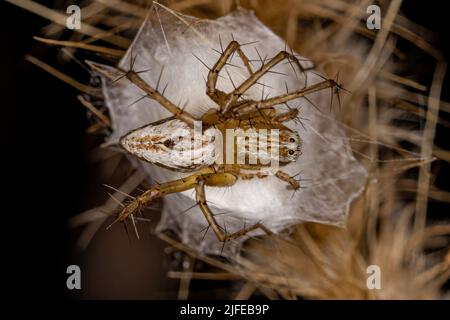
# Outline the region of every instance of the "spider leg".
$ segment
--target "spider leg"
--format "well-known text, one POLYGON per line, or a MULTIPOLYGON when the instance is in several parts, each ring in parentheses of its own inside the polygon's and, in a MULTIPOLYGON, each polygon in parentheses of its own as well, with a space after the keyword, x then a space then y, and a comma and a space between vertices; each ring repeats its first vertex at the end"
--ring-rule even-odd
MULTIPOLYGON (((208 206, 206 202, 205 185, 209 185, 208 177, 204 180, 200 180, 195 187, 196 193, 196 200, 208 223, 211 227, 219 241, 224 242, 232 240, 240 237, 244 235, 253 230, 260 229, 268 234, 273 233, 263 225, 261 223, 257 223, 249 227, 245 227, 242 229, 232 233, 228 233, 223 229, 219 226, 213 214, 208 206)), ((228 173, 224 173, 222 174, 216 174, 215 176, 220 179, 219 175, 232 175, 228 173)))
POLYGON ((236 51, 243 62, 250 76, 251 75, 254 73, 254 72, 251 65, 250 60, 241 49, 240 46, 236 51))
POLYGON ((272 122, 273 118, 276 114, 276 110, 273 108, 266 108, 264 109, 258 109, 253 112, 246 113, 234 118, 239 121, 238 123, 238 127, 243 128, 253 127, 257 127, 262 124, 264 125, 268 125, 272 122))
MULTIPOLYGON (((266 63, 264 58, 264 61, 259 54, 261 62, 261 66, 258 70, 254 72, 250 69, 250 77, 231 93, 227 95, 224 107, 222 112, 226 113, 226 111, 234 106, 237 100, 266 73, 278 73, 270 70, 275 66, 284 60, 287 60, 295 72, 295 68, 292 64, 292 62, 299 68, 302 73, 305 73, 305 89, 307 83, 305 70, 293 53, 289 53, 286 51, 281 51, 266 63)), ((249 65, 250 60, 246 59, 249 65)), ((244 64, 245 61, 243 57, 244 64)))
MULTIPOLYGON (((134 71, 133 69, 135 58, 130 60, 130 64, 131 68, 129 71, 120 70, 123 75, 121 76, 126 78, 136 86, 146 93, 145 97, 155 100, 160 103, 160 105, 173 114, 176 118, 186 122, 190 125, 193 125, 196 120, 192 115, 178 107, 166 98, 156 89, 155 89, 145 82, 139 74, 142 72, 138 71, 134 71)), ((117 81, 117 79, 112 79, 111 71, 103 68, 99 65, 87 62, 91 68, 104 76, 114 81, 117 81)), ((162 73, 162 69, 158 81, 159 86, 160 78, 162 73)))
POLYGON ((272 118, 272 121, 275 122, 281 123, 289 121, 294 120, 294 122, 300 124, 306 132, 306 128, 302 120, 308 120, 307 118, 303 118, 299 116, 299 111, 296 107, 295 109, 291 109, 288 111, 277 115, 272 118))
POLYGON ((251 76, 253 72, 250 61, 240 48, 240 44, 236 41, 231 41, 224 51, 223 49, 221 55, 215 64, 209 71, 206 84, 207 88, 206 92, 209 97, 220 106, 221 110, 222 110, 225 100, 228 95, 220 90, 216 88, 218 78, 220 72, 234 52, 237 52, 239 56, 243 62, 246 68, 251 76))
POLYGON ((259 109, 263 109, 288 102, 300 98, 305 97, 310 94, 329 88, 339 88, 338 84, 333 80, 328 79, 307 87, 293 92, 289 92, 281 95, 266 99, 258 101, 250 101, 246 103, 241 104, 234 108, 229 110, 230 116, 236 116, 238 117, 244 114, 251 112, 255 112, 259 109))
POLYGON ((240 97, 253 85, 265 74, 272 68, 280 62, 290 56, 286 51, 281 51, 274 57, 266 63, 263 63, 261 67, 256 71, 252 73, 250 77, 246 80, 237 88, 226 96, 225 104, 223 108, 222 112, 226 112, 229 108, 231 106, 236 103, 239 97, 240 97))
POLYGON ((196 120, 191 114, 183 110, 174 104, 166 98, 160 93, 145 82, 135 71, 132 70, 127 72, 126 76, 134 85, 138 87, 146 93, 148 97, 153 99, 160 103, 164 108, 173 114, 176 118, 181 120, 187 123, 192 126, 196 120))
POLYGON ((134 214, 138 212, 146 206, 156 199, 169 194, 176 193, 188 190, 194 188, 200 178, 204 175, 209 175, 214 173, 214 169, 208 167, 194 174, 184 178, 168 182, 155 185, 131 200, 122 210, 119 214, 117 218, 113 223, 119 222, 123 222, 129 217, 134 214))
POLYGON ((282 113, 281 113, 275 116, 272 120, 280 123, 292 120, 297 119, 299 113, 298 109, 292 109, 286 112, 282 113))
POLYGON ((295 179, 288 174, 280 170, 278 170, 275 174, 275 176, 281 180, 286 182, 290 184, 290 185, 294 190, 298 190, 300 188, 300 184, 298 180, 295 179))

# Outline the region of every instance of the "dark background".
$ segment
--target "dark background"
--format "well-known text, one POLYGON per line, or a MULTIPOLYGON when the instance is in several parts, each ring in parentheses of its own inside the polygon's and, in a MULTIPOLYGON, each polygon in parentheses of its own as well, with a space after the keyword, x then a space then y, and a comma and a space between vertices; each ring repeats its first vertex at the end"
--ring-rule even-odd
MULTIPOLYGON (((3 167, 5 187, 8 191, 1 200, 2 226, 4 238, 3 245, 7 252, 1 264, 8 269, 3 275, 13 288, 9 294, 25 299, 37 299, 44 298, 63 299, 71 296, 65 285, 67 264, 80 264, 80 256, 74 252, 74 233, 67 229, 67 221, 71 217, 93 205, 86 199, 86 185, 92 173, 86 161, 88 151, 97 144, 96 138, 87 137, 85 133, 88 123, 85 110, 76 99, 77 91, 24 60, 24 55, 30 53, 59 68, 56 49, 41 45, 32 40, 32 36, 39 35, 39 29, 47 24, 46 20, 6 2, 0 2, 0 96, 2 127, 1 140, 6 144, 1 153, 6 162, 3 167)), ((415 22, 424 26, 438 35, 433 42, 447 58, 449 52, 448 31, 448 12, 443 1, 405 0, 402 8, 404 13, 415 22)), ((436 184, 448 190, 450 178, 448 163, 441 163, 441 173, 436 184)), ((447 129, 439 125, 436 142, 442 148, 450 149, 447 129)), ((63 72, 79 75, 78 79, 87 81, 89 75, 73 64, 61 66, 63 72)), ((431 219, 443 218, 448 212, 448 206, 431 202, 430 212, 438 212, 431 219)), ((433 62, 419 52, 411 52, 413 59, 422 59, 423 65, 433 62)), ((150 268, 162 261, 149 259, 143 262, 142 268, 150 268)), ((448 79, 447 75, 442 98, 448 102, 448 79)), ((433 69, 421 81, 428 84, 433 69)), ((100 182, 90 190, 103 190, 100 182)), ((38 1, 52 7, 53 1, 38 1)), ((449 121, 448 114, 441 115, 449 121)), ((142 288, 142 297, 147 296, 142 288)), ((103 267, 115 268, 110 264, 103 267)), ((126 268, 126 260, 121 267, 126 268)), ((126 251, 131 247, 119 249, 126 251)), ((147 279, 140 279, 144 284, 147 279)), ((156 249, 161 250, 159 243, 156 249)), ((156 272, 164 273, 157 268, 156 272)))

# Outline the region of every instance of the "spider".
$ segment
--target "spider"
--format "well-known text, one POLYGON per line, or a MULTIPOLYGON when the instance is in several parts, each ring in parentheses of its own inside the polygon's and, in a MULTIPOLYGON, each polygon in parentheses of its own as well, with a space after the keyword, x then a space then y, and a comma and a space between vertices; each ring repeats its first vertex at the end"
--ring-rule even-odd
MULTIPOLYGON (((224 242, 237 238, 257 229, 271 233, 263 224, 257 223, 232 233, 227 233, 217 222, 206 201, 205 187, 228 187, 233 185, 240 179, 264 178, 269 175, 260 170, 271 165, 259 160, 255 163, 219 163, 211 151, 216 140, 210 131, 219 132, 223 138, 229 129, 236 130, 258 129, 277 130, 278 134, 277 141, 269 139, 265 146, 272 150, 277 148, 276 159, 281 167, 297 160, 301 153, 301 140, 299 134, 285 126, 284 122, 297 119, 299 113, 298 109, 291 109, 285 113, 274 109, 274 105, 285 104, 290 101, 330 87, 332 93, 343 88, 334 80, 325 78, 321 81, 308 87, 305 80, 305 86, 301 89, 273 97, 259 100, 240 99, 260 78, 283 60, 296 65, 300 70, 305 72, 295 55, 282 50, 267 62, 262 61, 260 68, 254 71, 248 58, 241 49, 241 45, 233 39, 221 53, 220 57, 209 71, 206 81, 206 94, 219 106, 209 110, 198 119, 169 101, 164 95, 144 81, 137 71, 133 70, 134 58, 130 58, 130 67, 129 71, 121 70, 122 76, 114 81, 125 78, 145 93, 144 97, 156 100, 159 104, 173 114, 172 117, 149 124, 126 133, 120 140, 121 146, 129 153, 145 161, 177 171, 191 173, 184 178, 155 185, 138 196, 128 203, 119 214, 115 222, 122 222, 155 200, 166 195, 194 189, 196 194, 196 202, 219 241, 224 242), (250 76, 230 93, 226 93, 216 88, 219 74, 234 53, 238 54, 250 76), (193 139, 195 123, 201 121, 202 138, 193 151, 187 147, 193 139), (180 129, 189 134, 176 134, 180 129), (185 156, 188 151, 191 157, 185 156)), ((301 187, 298 179, 278 169, 274 175, 289 185, 295 191, 301 187)), ((94 64, 89 64, 94 70, 111 78, 106 71, 94 64)), ((233 138, 231 151, 233 151, 236 143, 233 138)), ((230 149, 222 148, 223 153, 230 152, 230 149)), ((234 154, 231 159, 237 160, 234 154)), ((247 146, 247 151, 253 146, 247 146)))

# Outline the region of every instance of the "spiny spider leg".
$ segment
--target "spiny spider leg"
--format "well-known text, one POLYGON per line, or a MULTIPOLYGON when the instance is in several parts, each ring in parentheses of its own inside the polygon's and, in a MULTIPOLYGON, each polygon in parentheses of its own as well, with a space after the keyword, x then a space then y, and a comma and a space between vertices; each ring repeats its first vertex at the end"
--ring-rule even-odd
POLYGON ((310 68, 305 68, 301 65, 300 60, 305 61, 310 61, 307 59, 299 59, 295 54, 292 49, 293 48, 290 48, 291 54, 289 58, 287 60, 293 70, 295 74, 297 79, 298 79, 298 76, 296 72, 294 67, 291 62, 291 59, 300 70, 301 72, 305 74, 305 84, 303 88, 307 87, 308 77, 308 73, 306 72, 314 68, 314 66, 308 67, 310 68))
MULTIPOLYGON (((244 46, 251 44, 257 43, 259 41, 253 41, 251 42, 246 43, 242 44, 239 44, 239 46, 236 50, 241 59, 249 74, 250 75, 254 74, 253 73, 252 66, 249 59, 248 58, 241 49, 244 46)), ((216 51, 221 55, 225 52, 224 51, 220 34, 219 35, 219 41, 221 49, 221 52, 216 51)), ((233 57, 234 56, 231 56, 231 60, 233 57)), ((230 65, 233 65, 229 63, 227 63, 230 65)))
MULTIPOLYGON (((228 95, 222 91, 216 88, 218 78, 219 74, 222 69, 226 64, 232 54, 237 51, 248 71, 252 76, 253 72, 249 60, 245 55, 240 48, 240 44, 236 41, 232 41, 222 52, 221 56, 215 64, 209 71, 207 79, 207 88, 206 92, 209 97, 220 106, 220 110, 223 110, 223 106, 226 98, 228 95)), ((220 44, 222 40, 219 38, 220 44)), ((221 46, 222 49, 222 43, 221 46)))
POLYGON ((243 62, 250 76, 251 75, 254 73, 252 66, 249 59, 248 58, 241 49, 242 45, 239 46, 237 50, 236 50, 239 56, 243 62))
POLYGON ((208 181, 200 180, 197 184, 195 188, 196 192, 196 200, 208 223, 211 227, 219 241, 224 242, 232 240, 242 236, 254 230, 259 229, 263 230, 267 235, 273 233, 263 225, 261 223, 257 223, 247 228, 244 228, 233 233, 228 234, 224 229, 219 226, 211 211, 206 202, 205 190, 205 186, 208 181))
POLYGON ((300 188, 300 184, 298 180, 294 179, 295 177, 296 176, 292 177, 288 174, 280 170, 278 170, 275 174, 275 176, 281 180, 286 182, 290 184, 290 185, 294 190, 298 190, 300 188))
POLYGON ((227 95, 225 103, 223 107, 222 112, 226 112, 237 100, 240 97, 266 73, 281 61, 287 58, 290 55, 286 52, 282 51, 278 53, 278 54, 265 64, 264 64, 256 71, 252 73, 250 77, 246 80, 236 89, 232 92, 227 95))
POLYGON ((125 222, 127 218, 131 216, 140 210, 150 202, 158 198, 168 194, 180 192, 195 188, 196 194, 196 201, 208 222, 219 240, 223 242, 235 239, 249 232, 259 228, 269 234, 272 232, 260 223, 258 223, 248 228, 243 229, 233 233, 228 234, 219 226, 207 204, 205 196, 205 185, 220 187, 230 186, 238 179, 235 175, 228 173, 215 173, 213 168, 208 167, 188 177, 161 184, 154 186, 135 198, 125 206, 113 224, 117 222, 125 222))
MULTIPOLYGON (((176 118, 186 122, 187 123, 192 126, 196 120, 192 115, 178 107, 166 98, 157 90, 152 87, 143 80, 139 74, 142 71, 137 71, 137 72, 132 69, 128 71, 120 70, 119 71, 123 73, 123 77, 125 77, 136 86, 142 90, 147 94, 144 96, 155 100, 160 103, 160 105, 173 114, 176 118)), ((101 67, 101 66, 86 61, 90 66, 93 70, 114 81, 118 79, 112 79, 110 71, 101 67)), ((131 58, 130 65, 134 68, 135 59, 137 58, 131 58)), ((158 82, 159 85, 159 79, 158 82)))
MULTIPOLYGON (((259 80, 264 74, 272 72, 273 73, 280 73, 278 72, 271 71, 272 68, 282 61, 286 59, 291 65, 295 69, 291 63, 291 59, 303 73, 305 69, 301 65, 297 58, 292 54, 291 54, 286 51, 281 51, 266 63, 265 62, 266 59, 262 59, 257 49, 255 48, 261 61, 261 67, 256 71, 251 73, 251 76, 245 81, 235 90, 227 96, 224 108, 222 112, 225 113, 229 108, 235 104, 238 98, 242 96, 245 92, 259 80)), ((304 89, 306 86, 306 79, 305 84, 304 89)), ((247 59, 249 63, 251 61, 247 59)))
POLYGON ((333 80, 328 79, 323 81, 302 89, 284 94, 278 96, 263 100, 259 101, 250 101, 246 103, 238 105, 238 106, 229 110, 230 114, 236 116, 240 116, 245 113, 254 112, 259 109, 262 109, 274 106, 274 105, 283 104, 292 100, 304 97, 307 95, 324 89, 336 87, 337 83, 333 80))
POLYGON ((351 95, 351 92, 344 88, 339 82, 339 72, 340 74, 339 70, 336 75, 335 79, 328 79, 318 73, 314 72, 311 72, 323 79, 328 80, 333 83, 330 94, 331 96, 330 101, 331 99, 330 106, 330 111, 331 111, 333 104, 333 95, 336 94, 337 96, 339 106, 339 110, 341 110, 341 101, 339 92, 342 90, 347 93, 351 95))
POLYGON ((299 113, 298 109, 292 109, 284 113, 281 113, 277 115, 273 118, 273 121, 281 123, 284 122, 296 119, 297 118, 299 113))
POLYGON ((113 223, 126 221, 127 218, 132 215, 144 208, 146 205, 150 203, 156 199, 168 194, 182 192, 194 188, 197 182, 198 177, 204 174, 214 172, 213 169, 207 168, 198 172, 197 173, 184 178, 164 183, 162 183, 152 187, 138 196, 131 200, 123 209, 120 213, 117 218, 113 223))
POLYGON ((307 118, 303 118, 299 116, 299 114, 298 105, 295 109, 291 109, 288 105, 289 111, 276 115, 273 119, 273 121, 281 123, 293 120, 295 123, 299 123, 306 132, 306 128, 302 121, 303 120, 308 120, 307 118))
POLYGON ((160 93, 145 82, 139 75, 139 74, 132 70, 131 70, 126 73, 126 78, 130 80, 134 85, 138 87, 146 93, 148 97, 155 100, 160 103, 163 107, 173 114, 176 118, 181 120, 192 126, 196 120, 192 115, 178 107, 166 98, 160 93))

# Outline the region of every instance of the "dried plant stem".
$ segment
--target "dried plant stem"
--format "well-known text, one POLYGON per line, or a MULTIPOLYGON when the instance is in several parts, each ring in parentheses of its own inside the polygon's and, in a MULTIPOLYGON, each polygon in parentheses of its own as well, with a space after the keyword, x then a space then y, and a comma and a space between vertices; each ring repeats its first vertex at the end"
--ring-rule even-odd
POLYGON ((36 40, 48 44, 62 46, 75 48, 82 49, 99 53, 113 56, 117 57, 121 57, 125 54, 124 50, 115 49, 104 47, 105 46, 90 45, 84 42, 67 41, 63 41, 43 38, 37 37, 32 38, 36 40))
MULTIPOLYGON (((438 62, 436 66, 430 91, 430 97, 428 101, 428 108, 422 143, 421 154, 421 158, 431 158, 433 149, 436 127, 440 104, 440 97, 447 66, 445 62, 438 62)), ((418 191, 416 203, 416 213, 414 227, 416 231, 423 230, 426 220, 427 207, 430 184, 430 171, 431 163, 427 162, 422 165, 419 172, 418 187, 418 191)))
POLYGON ((162 233, 158 233, 157 236, 162 240, 179 250, 185 252, 191 256, 197 259, 205 262, 215 267, 219 268, 223 270, 231 273, 235 273, 235 271, 232 266, 229 265, 213 258, 203 255, 201 255, 194 250, 183 244, 177 241, 162 233))
POLYGON ((180 278, 179 288, 178 293, 178 299, 180 300, 184 300, 188 299, 189 295, 189 288, 191 283, 194 265, 195 260, 193 257, 187 256, 185 258, 185 262, 189 262, 189 267, 186 269, 189 269, 182 273, 184 276, 180 278))
MULTIPOLYGON (((294 43, 296 37, 297 31, 297 23, 298 11, 297 6, 294 5, 289 13, 287 20, 286 35, 286 42, 290 44, 294 43)), ((293 1, 290 1, 291 5, 293 1)))
MULTIPOLYGON (((101 12, 105 10, 105 6, 95 3, 91 3, 86 6, 81 8, 81 15, 85 21, 89 20, 90 24, 92 24, 92 18, 98 16, 101 12)), ((44 27, 42 31, 47 36, 54 36, 61 33, 64 29, 65 27, 66 26, 50 22, 51 23, 44 27)))
MULTIPOLYGON (((395 17, 396 21, 392 25, 392 32, 400 36, 409 41, 438 60, 442 58, 442 54, 422 37, 418 36, 411 28, 418 29, 423 32, 423 28, 413 23, 408 19, 396 13, 395 17)), ((366 17, 365 7, 358 3, 356 5, 350 2, 335 0, 327 1, 327 5, 337 11, 346 11, 351 10, 354 8, 359 11, 358 18, 363 19, 366 17)), ((339 14, 332 13, 333 11, 318 5, 309 5, 304 8, 315 8, 314 13, 320 15, 325 18, 334 20, 341 23, 342 21, 345 25, 346 19, 339 14)), ((356 32, 367 35, 373 34, 374 33, 364 28, 355 28, 356 32)))
POLYGON ((186 278, 190 279, 213 280, 221 280, 225 281, 232 280, 240 280, 243 278, 242 277, 235 274, 233 274, 225 272, 209 272, 211 273, 205 272, 180 272, 170 271, 168 272, 168 276, 169 278, 180 279, 186 279, 186 278))
MULTIPOLYGON (((368 187, 367 193, 371 193, 367 197, 368 201, 369 201, 367 237, 369 243, 374 243, 376 240, 376 223, 378 216, 379 207, 378 186, 378 181, 372 181, 368 187)), ((372 141, 378 141, 378 126, 377 121, 378 117, 377 113, 376 96, 376 91, 375 87, 371 86, 368 93, 369 101, 369 136, 372 141)), ((372 161, 372 164, 370 168, 371 174, 375 179, 379 176, 379 170, 377 162, 378 160, 378 144, 372 143, 370 146, 370 157, 372 161)))
POLYGON ((374 43, 368 55, 362 68, 357 72, 352 81, 349 88, 354 88, 355 86, 360 85, 364 82, 371 70, 377 66, 377 62, 380 58, 384 45, 386 42, 395 18, 402 2, 402 0, 393 0, 390 4, 388 10, 384 19, 383 26, 378 34, 374 43))
POLYGON ((59 71, 53 67, 30 55, 26 55, 24 59, 30 62, 51 74, 60 80, 70 85, 76 89, 82 92, 87 93, 93 96, 101 97, 101 93, 97 90, 87 85, 81 83, 63 73, 59 71))
MULTIPOLYGON (((66 27, 67 16, 54 10, 48 8, 38 3, 32 1, 22 0, 5 0, 7 1, 45 18, 53 22, 66 27)), ((127 48, 131 42, 129 40, 120 36, 115 35, 111 35, 103 40, 116 45, 123 48, 127 48)), ((94 36, 99 33, 103 32, 103 30, 92 26, 84 22, 81 25, 81 29, 76 31, 83 34, 87 35, 94 36)))
POLYGON ((180 11, 191 8, 192 7, 200 5, 207 4, 211 3, 213 0, 186 0, 182 1, 176 2, 170 5, 171 9, 178 11, 180 11))
POLYGON ((141 171, 137 170, 121 185, 121 189, 113 194, 113 197, 107 200, 104 205, 94 208, 76 216, 69 221, 69 225, 72 227, 76 227, 86 225, 86 226, 79 238, 77 243, 78 247, 82 250, 86 249, 91 240, 99 229, 114 210, 118 207, 117 200, 121 202, 126 198, 126 194, 130 193, 134 190, 141 184, 145 177, 141 171))
POLYGON ((140 18, 145 18, 148 10, 138 5, 135 5, 124 1, 118 0, 95 0, 95 2, 97 2, 109 8, 112 8, 126 14, 130 14, 140 18))
MULTIPOLYGON (((121 31, 128 29, 137 24, 135 21, 129 21, 131 22, 121 24, 110 29, 111 30, 104 31, 88 38, 82 40, 82 42, 87 44, 100 40, 105 39, 121 31)), ((131 44, 131 40, 126 39, 129 41, 130 45, 131 44)))
POLYGON ((421 91, 427 91, 427 87, 413 80, 393 74, 393 73, 382 70, 379 73, 379 75, 387 79, 392 81, 412 88, 421 91))
POLYGON ((84 100, 83 96, 80 95, 76 97, 78 98, 78 99, 82 104, 84 106, 89 110, 106 126, 110 128, 112 127, 112 125, 110 119, 101 112, 91 103, 85 99, 84 100))
POLYGON ((246 300, 250 298, 255 291, 256 290, 256 286, 251 282, 249 281, 247 282, 246 282, 238 293, 235 297, 234 300, 246 300))

